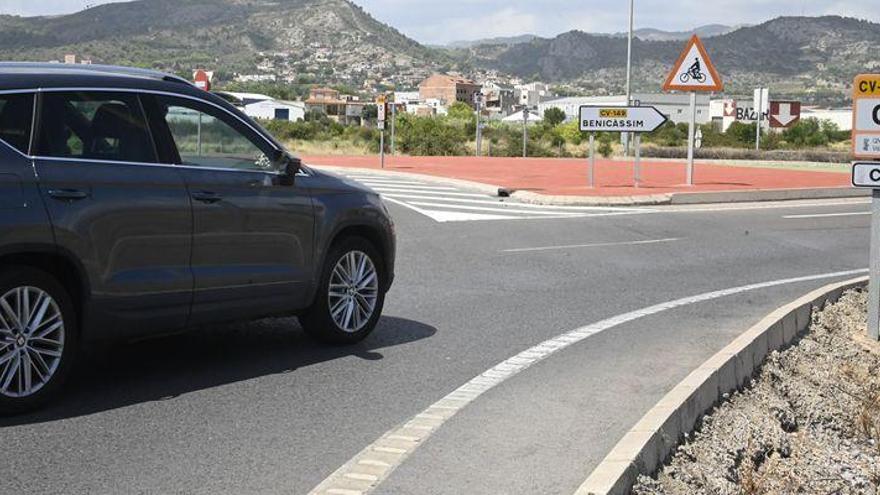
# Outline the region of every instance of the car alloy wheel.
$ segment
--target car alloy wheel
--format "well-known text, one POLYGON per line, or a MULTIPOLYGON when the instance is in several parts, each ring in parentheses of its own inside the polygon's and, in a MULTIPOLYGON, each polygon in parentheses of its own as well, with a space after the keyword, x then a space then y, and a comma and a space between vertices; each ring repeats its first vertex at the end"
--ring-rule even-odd
POLYGON ((375 311, 379 294, 379 278, 377 270, 373 262, 367 254, 361 251, 350 251, 343 255, 336 264, 331 274, 328 292, 328 305, 332 319, 338 328, 348 333, 355 333, 362 329, 371 319, 375 311))
POLYGON ((0 395, 12 398, 26 398, 36 393, 49 383, 61 363, 65 342, 65 328, 63 314, 57 302, 44 290, 29 286, 22 286, 11 289, 0 297, 0 395))

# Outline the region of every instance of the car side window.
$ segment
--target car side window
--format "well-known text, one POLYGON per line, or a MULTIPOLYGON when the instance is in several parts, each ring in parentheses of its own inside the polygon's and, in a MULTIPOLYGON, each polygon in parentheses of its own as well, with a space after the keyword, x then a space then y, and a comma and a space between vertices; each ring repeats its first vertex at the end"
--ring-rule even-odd
POLYGON ((133 93, 87 92, 47 92, 42 95, 40 124, 36 150, 37 155, 49 157, 148 163, 158 163, 156 149, 149 131, 145 114, 138 96, 133 93))
POLYGON ((28 153, 30 144, 33 114, 34 94, 0 94, 0 139, 24 154, 28 153))
POLYGON ((169 97, 156 97, 157 102, 167 124, 183 165, 199 167, 274 172, 275 166, 267 154, 270 150, 236 128, 232 117, 220 110, 185 99, 169 97))

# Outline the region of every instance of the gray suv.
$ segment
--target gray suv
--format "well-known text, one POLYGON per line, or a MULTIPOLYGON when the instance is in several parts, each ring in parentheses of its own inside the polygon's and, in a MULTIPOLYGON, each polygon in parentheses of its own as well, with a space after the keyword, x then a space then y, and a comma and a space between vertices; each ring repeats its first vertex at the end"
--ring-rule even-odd
POLYGON ((59 391, 81 346, 90 341, 134 339, 222 322, 296 314, 307 333, 333 345, 353 343, 365 338, 375 327, 394 276, 395 241, 393 221, 377 194, 355 183, 305 167, 263 129, 223 99, 194 87, 183 79, 157 72, 117 67, 0 63, 0 414, 22 413, 43 403, 59 391))

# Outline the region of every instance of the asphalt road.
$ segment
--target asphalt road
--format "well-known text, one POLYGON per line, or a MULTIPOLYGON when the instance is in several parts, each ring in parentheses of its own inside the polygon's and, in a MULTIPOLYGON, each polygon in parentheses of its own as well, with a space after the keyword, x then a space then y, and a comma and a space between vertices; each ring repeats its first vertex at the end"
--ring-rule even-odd
MULTIPOLYGON (((869 220, 866 202, 834 201, 712 208, 638 210, 622 216, 616 210, 536 215, 413 205, 413 198, 398 198, 390 206, 399 228, 398 278, 377 331, 365 342, 352 348, 326 348, 307 340, 293 319, 276 319, 210 329, 92 352, 84 358, 63 400, 34 415, 0 420, 0 493, 128 494, 305 494, 366 446, 488 368, 547 339, 597 321, 675 299, 746 284, 867 267, 869 220), (512 218, 468 220, 467 212, 512 218), (461 213, 432 217, 425 209, 461 213)), ((562 350, 484 394, 442 426, 375 490, 384 494, 571 494, 631 425, 695 367, 773 309, 833 279, 782 285, 682 307, 615 327, 562 350)), ((427 189, 435 199, 414 202, 443 204, 444 193, 470 194, 457 188, 427 189)), ((489 197, 451 196, 474 201, 491 201, 489 197)), ((456 203, 490 209, 492 203, 456 203)))

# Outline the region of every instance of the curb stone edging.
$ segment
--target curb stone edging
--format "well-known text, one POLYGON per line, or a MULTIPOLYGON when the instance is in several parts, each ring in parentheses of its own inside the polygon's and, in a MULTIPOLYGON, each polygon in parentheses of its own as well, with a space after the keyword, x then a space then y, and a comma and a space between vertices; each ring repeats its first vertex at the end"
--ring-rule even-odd
POLYGON ((622 495, 629 494, 639 475, 655 473, 677 447, 684 436, 695 428, 703 415, 707 413, 729 393, 742 388, 751 378, 769 353, 787 346, 810 326, 813 308, 822 308, 827 303, 837 301, 845 291, 866 285, 868 277, 860 277, 848 281, 831 284, 810 293, 774 311, 696 369, 665 396, 623 437, 580 487, 574 495, 622 495))
MULTIPOLYGON (((510 197, 524 203, 554 206, 647 206, 750 202, 849 198, 870 197, 870 190, 847 187, 830 187, 823 188, 691 192, 680 192, 630 196, 570 196, 541 194, 525 190, 514 190, 510 197)), ((508 189, 500 186, 460 179, 423 174, 378 169, 306 164, 313 168, 355 173, 379 175, 455 185, 497 197, 499 189, 508 189)))

